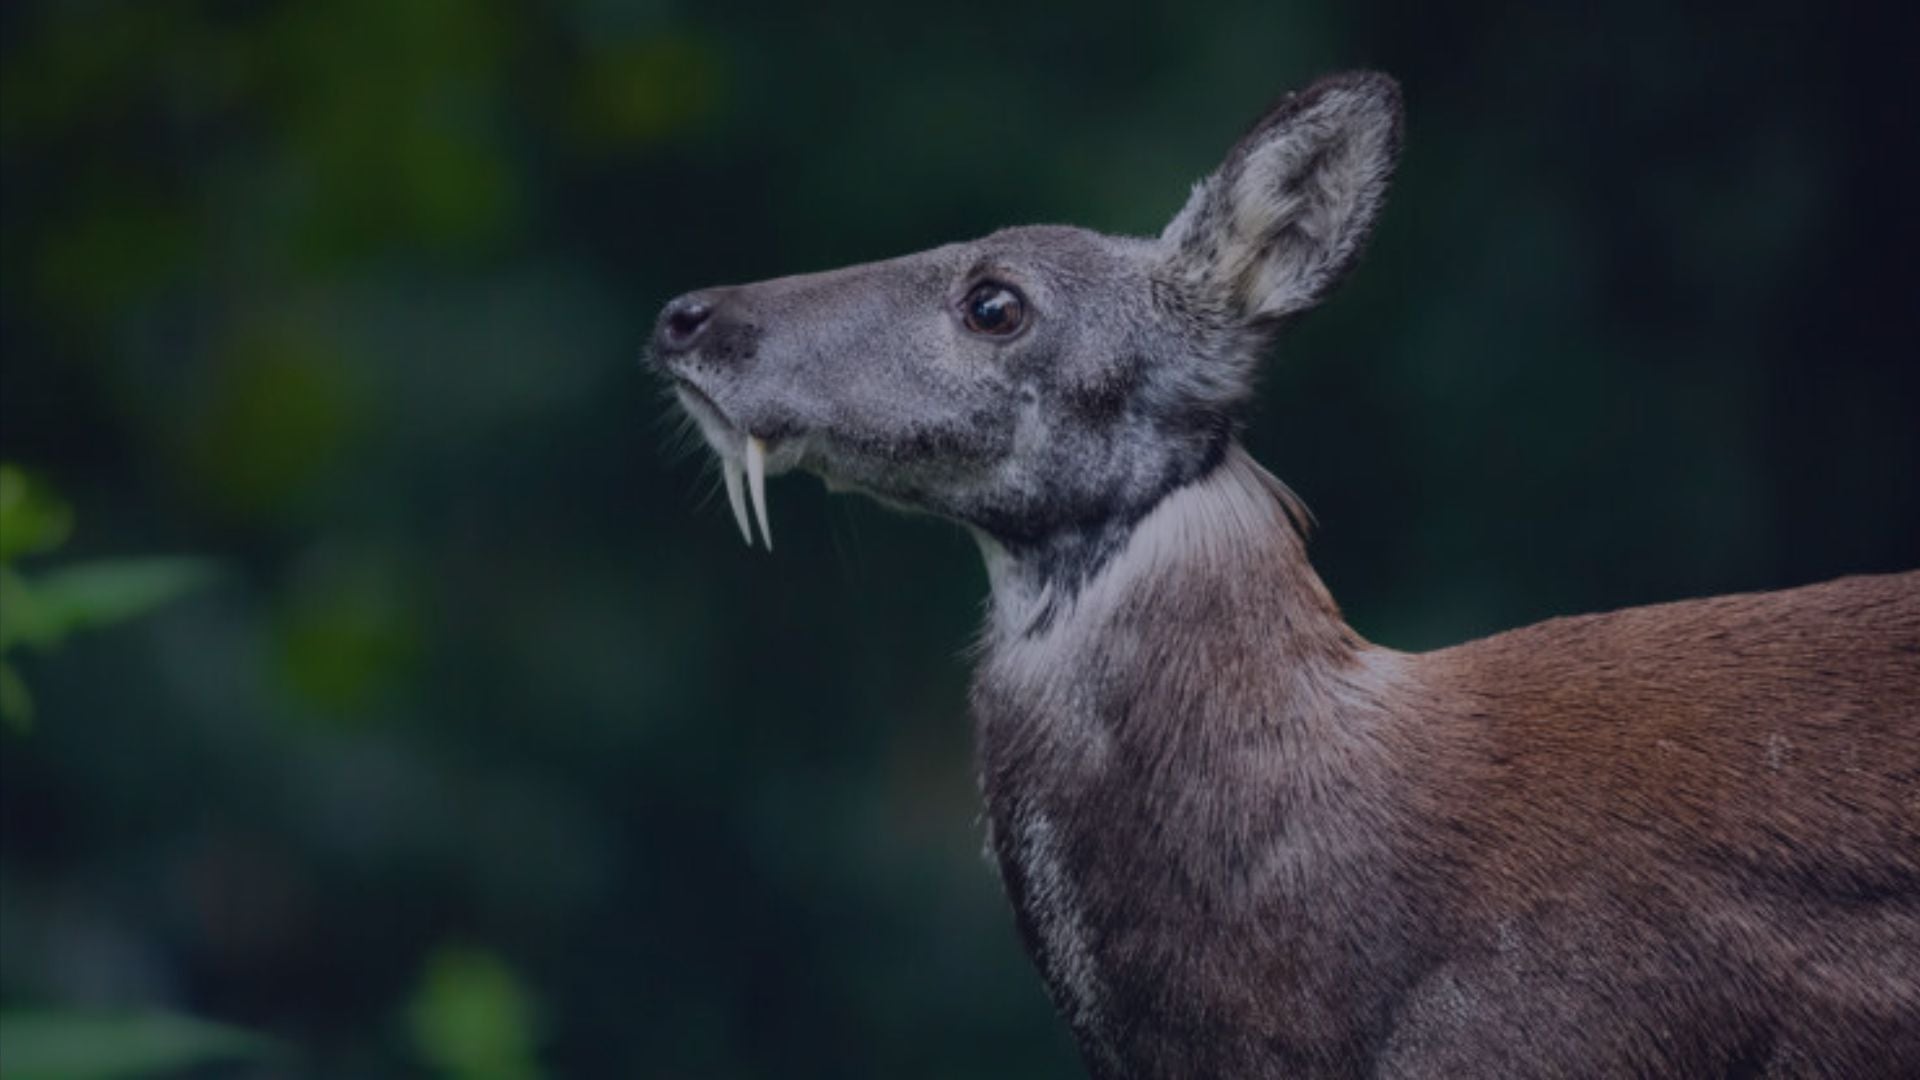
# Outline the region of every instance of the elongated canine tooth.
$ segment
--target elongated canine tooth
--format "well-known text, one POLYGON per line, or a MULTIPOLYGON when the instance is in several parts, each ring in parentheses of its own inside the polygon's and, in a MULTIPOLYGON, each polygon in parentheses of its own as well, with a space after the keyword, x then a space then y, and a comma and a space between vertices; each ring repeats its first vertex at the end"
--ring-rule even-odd
POLYGON ((722 459, 720 464, 732 513, 743 538, 750 548, 753 544, 753 536, 750 529, 743 489, 742 468, 738 462, 728 459, 722 459))
POLYGON ((765 444, 760 438, 751 436, 747 439, 745 456, 747 479, 753 506, 758 519, 761 536, 768 551, 772 552, 773 546, 765 497, 765 444))

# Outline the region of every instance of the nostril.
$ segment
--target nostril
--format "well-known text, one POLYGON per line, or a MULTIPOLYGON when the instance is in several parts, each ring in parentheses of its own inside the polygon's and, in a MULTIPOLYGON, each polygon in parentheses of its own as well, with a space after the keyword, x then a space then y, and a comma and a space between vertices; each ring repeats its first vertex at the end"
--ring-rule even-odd
POLYGON ((688 338, 698 333, 708 320, 712 309, 704 305, 697 303, 674 312, 670 315, 668 324, 670 333, 677 337, 688 338))
POLYGON ((690 347, 708 324, 714 311, 712 305, 702 300, 691 298, 681 298, 670 303, 663 317, 660 329, 661 342, 666 348, 678 350, 690 347))

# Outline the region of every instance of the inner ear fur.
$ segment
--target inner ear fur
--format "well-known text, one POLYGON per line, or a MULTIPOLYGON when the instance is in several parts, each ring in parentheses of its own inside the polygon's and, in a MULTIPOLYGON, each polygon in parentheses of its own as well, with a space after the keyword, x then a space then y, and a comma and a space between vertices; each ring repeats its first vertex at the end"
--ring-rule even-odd
POLYGON ((1237 142, 1216 172, 1196 186, 1186 205, 1161 234, 1176 278, 1212 303, 1223 305, 1248 322, 1274 321, 1312 306, 1332 289, 1357 260, 1381 208, 1399 152, 1403 114, 1398 86, 1389 76, 1371 72, 1353 72, 1323 78, 1279 101, 1237 142))

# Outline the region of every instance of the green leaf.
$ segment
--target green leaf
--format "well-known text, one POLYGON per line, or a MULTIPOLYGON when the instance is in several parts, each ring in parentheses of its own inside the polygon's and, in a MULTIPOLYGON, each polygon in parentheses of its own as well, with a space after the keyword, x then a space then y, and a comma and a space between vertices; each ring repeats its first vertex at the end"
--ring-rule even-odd
POLYGON ((542 1074, 535 1053, 539 1023, 536 1006, 515 974, 494 954, 468 949, 442 948, 429 959, 423 977, 408 1006, 408 1018, 416 1053, 442 1076, 456 1080, 536 1080, 542 1074))
POLYGON ((0 1075, 7 1080, 92 1080, 153 1075, 229 1059, 266 1057, 278 1050, 275 1042, 241 1029, 182 1016, 163 1014, 99 1014, 57 1011, 0 1012, 0 1075))
POLYGON ((0 463, 0 564, 20 556, 49 550, 63 543, 72 529, 71 509, 47 486, 12 464, 0 463))
POLYGON ((0 573, 0 592, 4 592, 4 605, 0 607, 0 649, 18 642, 49 648, 76 631, 110 625, 142 615, 211 580, 214 567, 203 560, 179 558, 146 558, 97 561, 67 566, 30 577, 8 571, 0 573))

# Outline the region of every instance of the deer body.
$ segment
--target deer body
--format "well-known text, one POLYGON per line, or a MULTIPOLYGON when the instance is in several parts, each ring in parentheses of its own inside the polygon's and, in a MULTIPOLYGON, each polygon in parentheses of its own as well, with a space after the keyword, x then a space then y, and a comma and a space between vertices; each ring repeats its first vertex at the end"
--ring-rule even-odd
POLYGON ((718 456, 738 521, 751 542, 746 494, 766 535, 765 476, 793 468, 964 524, 979 539, 994 593, 972 699, 990 843, 1024 940, 1096 1077, 1920 1077, 1920 572, 1562 619, 1422 655, 1378 648, 1353 633, 1308 563, 1293 497, 1239 449, 1232 433, 1256 363, 1278 324, 1315 303, 1353 263, 1378 209, 1398 146, 1399 95, 1383 76, 1348 74, 1289 97, 1253 127, 1158 239, 1125 239, 1057 227, 1020 229, 879 264, 686 295, 662 313, 653 354, 718 456))
POLYGON ((982 779, 996 855, 1025 939, 1097 1076, 1683 1076, 1780 1075, 1892 1076, 1920 1058, 1920 745, 1920 575, 1856 578, 1783 593, 1727 597, 1548 622, 1430 654, 1408 655, 1366 644, 1347 628, 1311 570, 1276 488, 1238 453, 1212 479, 1157 508, 1071 612, 1036 637, 992 630, 974 692, 982 779))

